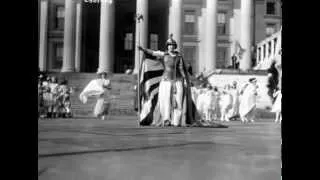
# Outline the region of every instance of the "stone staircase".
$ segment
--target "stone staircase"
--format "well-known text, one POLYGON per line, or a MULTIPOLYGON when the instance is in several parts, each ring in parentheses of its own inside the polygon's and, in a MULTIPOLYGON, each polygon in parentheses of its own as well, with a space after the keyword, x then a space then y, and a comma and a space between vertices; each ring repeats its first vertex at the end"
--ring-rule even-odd
MULTIPOLYGON (((134 110, 134 99, 135 93, 133 87, 136 82, 136 78, 134 75, 118 74, 113 74, 110 78, 112 85, 112 89, 107 97, 107 98, 111 103, 110 111, 111 115, 136 115, 136 112, 134 110)), ((50 73, 51 76, 57 76, 58 80, 67 79, 68 81, 68 85, 73 88, 73 93, 71 96, 72 110, 75 117, 93 117, 93 109, 96 102, 96 98, 89 98, 87 103, 83 104, 79 99, 79 95, 86 85, 93 79, 98 76, 94 73, 50 73)))

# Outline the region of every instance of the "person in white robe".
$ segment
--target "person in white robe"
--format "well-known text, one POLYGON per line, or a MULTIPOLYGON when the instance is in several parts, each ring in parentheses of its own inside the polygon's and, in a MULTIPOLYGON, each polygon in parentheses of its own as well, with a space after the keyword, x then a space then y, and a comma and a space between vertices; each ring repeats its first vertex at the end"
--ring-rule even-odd
POLYGON ((248 85, 247 83, 242 90, 242 93, 240 101, 239 112, 242 123, 253 122, 255 121, 256 107, 257 91, 257 79, 255 78, 251 78, 250 77, 248 85))
POLYGON ((83 104, 87 103, 87 99, 90 97, 95 97, 97 98, 97 102, 94 108, 93 113, 94 117, 99 118, 97 119, 105 120, 105 116, 107 115, 109 108, 109 102, 105 101, 105 96, 109 94, 109 90, 111 89, 111 83, 109 79, 107 79, 107 72, 103 71, 98 71, 97 74, 98 74, 98 78, 90 81, 80 94, 79 97, 83 104))
POLYGON ((233 103, 231 112, 230 117, 231 115, 230 119, 237 119, 235 118, 239 117, 239 106, 240 102, 239 97, 240 93, 238 88, 237 83, 235 80, 232 84, 232 88, 231 86, 230 92, 233 98, 233 103))
POLYGON ((199 89, 197 90, 196 107, 199 113, 203 120, 204 118, 205 120, 205 107, 207 103, 207 94, 206 96, 207 89, 205 88, 206 86, 206 84, 201 84, 199 89))
POLYGON ((212 121, 213 113, 214 106, 215 100, 214 92, 212 86, 209 84, 208 83, 206 90, 206 92, 204 94, 204 105, 203 109, 206 122, 207 121, 212 121))
POLYGON ((282 119, 281 106, 282 94, 280 89, 278 90, 274 93, 275 101, 272 108, 271 112, 277 113, 276 114, 275 122, 278 123, 278 122, 281 123, 282 119))
POLYGON ((233 98, 230 92, 229 93, 230 88, 230 85, 226 85, 220 96, 221 96, 220 103, 220 110, 221 116, 220 118, 222 122, 225 121, 229 122, 230 120, 230 116, 232 108, 233 102, 233 98))

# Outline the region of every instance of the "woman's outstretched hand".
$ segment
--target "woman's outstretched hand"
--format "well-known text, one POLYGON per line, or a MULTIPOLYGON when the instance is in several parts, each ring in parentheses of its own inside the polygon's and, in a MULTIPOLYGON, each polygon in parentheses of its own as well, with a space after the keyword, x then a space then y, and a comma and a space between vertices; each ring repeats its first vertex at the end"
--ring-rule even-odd
POLYGON ((146 50, 143 48, 144 47, 138 46, 138 49, 142 51, 146 50))

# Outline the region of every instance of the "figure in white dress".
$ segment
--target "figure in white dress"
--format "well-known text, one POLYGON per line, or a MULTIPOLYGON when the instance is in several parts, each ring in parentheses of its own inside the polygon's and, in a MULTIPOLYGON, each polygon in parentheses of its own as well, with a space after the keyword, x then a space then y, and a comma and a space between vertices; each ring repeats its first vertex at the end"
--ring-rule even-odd
POLYGON ((94 108, 93 112, 94 116, 100 119, 104 120, 108 112, 109 103, 105 100, 105 95, 108 95, 108 93, 111 88, 111 83, 109 79, 107 79, 107 72, 103 71, 98 71, 97 74, 98 74, 98 78, 90 81, 89 83, 80 94, 79 99, 84 103, 86 103, 88 98, 92 96, 97 97, 97 102, 94 108))
POLYGON ((242 122, 244 123, 249 122, 254 122, 255 117, 256 113, 256 109, 257 91, 257 79, 255 78, 250 78, 249 81, 249 83, 245 85, 243 89, 242 88, 239 110, 240 117, 242 122))
POLYGON ((275 122, 277 123, 277 122, 281 123, 282 119, 281 106, 282 94, 280 89, 278 90, 274 93, 275 101, 272 108, 271 112, 277 113, 276 114, 275 122))
POLYGON ((222 92, 220 96, 220 108, 221 118, 220 116, 221 121, 230 121, 231 113, 233 102, 233 98, 229 90, 230 90, 230 85, 226 85, 222 92))

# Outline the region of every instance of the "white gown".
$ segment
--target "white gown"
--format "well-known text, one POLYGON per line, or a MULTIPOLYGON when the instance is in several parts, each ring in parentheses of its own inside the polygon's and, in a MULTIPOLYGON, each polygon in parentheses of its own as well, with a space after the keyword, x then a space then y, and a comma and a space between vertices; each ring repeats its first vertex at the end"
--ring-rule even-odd
POLYGON ((101 115, 105 112, 105 101, 104 96, 107 91, 105 88, 102 87, 106 86, 110 86, 110 80, 106 79, 93 79, 95 80, 91 80, 89 83, 80 94, 79 97, 83 104, 84 102, 84 105, 87 101, 88 97, 90 97, 94 96, 98 97, 97 102, 95 106, 94 111, 93 113, 95 117, 97 117, 101 115))
POLYGON ((246 116, 251 112, 255 110, 256 106, 257 88, 255 85, 251 84, 249 84, 245 89, 242 95, 240 100, 239 113, 241 117, 245 117, 246 116))
POLYGON ((273 105, 271 112, 276 112, 274 113, 278 112, 281 112, 281 105, 282 95, 281 91, 278 91, 276 94, 276 99, 273 105))

